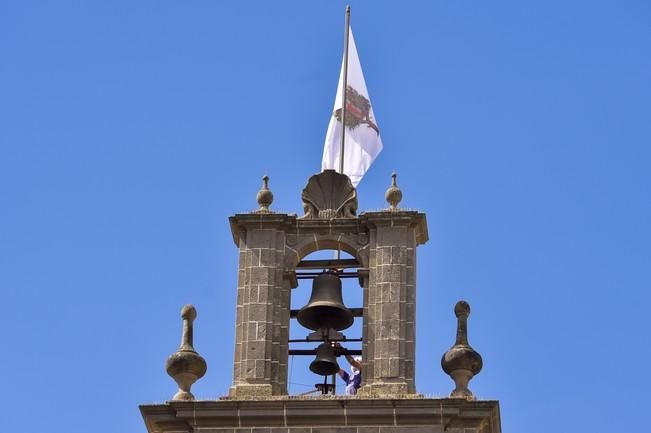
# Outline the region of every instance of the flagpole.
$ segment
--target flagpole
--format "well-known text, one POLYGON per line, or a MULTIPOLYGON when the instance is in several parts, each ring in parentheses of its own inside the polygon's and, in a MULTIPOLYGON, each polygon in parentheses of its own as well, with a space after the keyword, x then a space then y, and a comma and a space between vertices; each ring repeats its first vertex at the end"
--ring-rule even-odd
MULTIPOLYGON (((345 130, 346 108, 346 96, 347 86, 348 64, 349 39, 350 29, 350 5, 347 5, 346 10, 345 23, 344 46, 343 76, 342 91, 341 123, 341 136, 339 158, 340 158, 339 165, 339 172, 344 174, 344 163, 345 141, 345 130)), ((336 373, 332 375, 333 392, 336 396, 336 373)), ((341 255, 341 249, 338 245, 337 250, 336 259, 340 261, 341 255)))
POLYGON ((346 9, 345 24, 344 47, 343 75, 341 121, 342 125, 341 130, 341 136, 339 157, 339 172, 343 174, 344 172, 344 163, 345 141, 345 130, 346 108, 347 75, 348 73, 348 57, 350 25, 350 5, 347 5, 346 9))
MULTIPOLYGON (((345 129, 346 107, 346 94, 347 86, 348 64, 349 39, 350 29, 350 5, 347 5, 346 9, 345 22, 344 47, 343 73, 342 92, 341 123, 341 134, 339 158, 339 172, 344 174, 344 163, 345 141, 345 129)), ((341 251, 339 247, 337 249, 336 259, 339 260, 341 256, 341 251)), ((333 384, 336 384, 336 375, 333 373, 333 384)))
MULTIPOLYGON (((348 70, 348 58, 350 26, 350 5, 347 5, 346 9, 345 22, 344 47, 343 74, 342 87, 341 127, 341 134, 339 158, 339 173, 344 174, 345 135, 346 103, 347 80, 348 70)), ((336 394, 336 374, 332 374, 333 390, 333 394, 336 394)), ((341 254, 341 250, 338 245, 336 257, 337 261, 340 260, 341 254)))

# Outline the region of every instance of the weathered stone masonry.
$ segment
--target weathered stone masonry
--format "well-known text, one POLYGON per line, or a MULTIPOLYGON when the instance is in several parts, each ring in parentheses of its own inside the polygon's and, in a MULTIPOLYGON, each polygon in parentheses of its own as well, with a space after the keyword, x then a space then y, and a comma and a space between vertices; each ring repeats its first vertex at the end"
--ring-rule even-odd
POLYGON ((191 305, 181 310, 184 322, 182 346, 168 360, 167 369, 180 388, 170 402, 140 406, 149 433, 501 433, 499 402, 495 401, 476 401, 467 384, 482 368, 482 358, 468 343, 467 322, 471 307, 464 301, 458 302, 454 310, 457 320, 456 343, 445 353, 441 362, 444 371, 452 377, 456 386, 449 398, 426 398, 415 389, 416 269, 416 249, 428 240, 425 214, 397 208, 402 196, 394 173, 392 184, 385 196, 391 207, 385 210, 355 215, 357 207, 356 192, 346 176, 326 171, 312 177, 303 191, 304 217, 271 212, 272 195, 266 176, 257 198, 260 208, 252 213, 234 215, 229 219, 234 242, 239 250, 233 382, 228 395, 215 400, 194 400, 189 387, 205 373, 205 362, 192 346, 192 324, 197 312, 191 305), (287 369, 291 289, 297 286, 296 267, 311 252, 324 249, 344 250, 356 259, 357 271, 363 291, 362 328, 362 387, 356 396, 337 396, 301 397, 287 395, 287 369))
POLYGON ((353 255, 368 271, 362 281, 364 293, 363 356, 364 394, 402 394, 415 393, 414 379, 415 345, 415 278, 416 246, 428 241, 425 214, 403 211, 382 211, 363 214, 356 218, 324 219, 303 219, 287 214, 239 214, 230 218, 234 240, 240 249, 236 326, 234 375, 231 397, 283 395, 287 393, 287 353, 288 349, 290 289, 295 286, 295 268, 299 261, 309 253, 322 249, 340 249, 353 255))

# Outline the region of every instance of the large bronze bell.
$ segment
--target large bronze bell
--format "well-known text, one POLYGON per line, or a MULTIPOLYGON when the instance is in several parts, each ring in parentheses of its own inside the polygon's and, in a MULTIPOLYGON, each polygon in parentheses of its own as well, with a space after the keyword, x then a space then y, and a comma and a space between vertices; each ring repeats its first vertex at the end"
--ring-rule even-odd
POLYGON ((342 295, 342 288, 341 281, 335 272, 325 272, 314 278, 311 296, 307 305, 300 309, 297 315, 297 319, 300 324, 306 328, 313 330, 326 329, 331 328, 339 331, 347 328, 351 326, 353 322, 353 313, 343 304, 342 295))
POLYGON ((309 369, 314 373, 318 375, 328 376, 329 375, 336 374, 339 370, 339 366, 336 360, 335 354, 329 342, 324 342, 318 346, 315 360, 311 362, 309 369))

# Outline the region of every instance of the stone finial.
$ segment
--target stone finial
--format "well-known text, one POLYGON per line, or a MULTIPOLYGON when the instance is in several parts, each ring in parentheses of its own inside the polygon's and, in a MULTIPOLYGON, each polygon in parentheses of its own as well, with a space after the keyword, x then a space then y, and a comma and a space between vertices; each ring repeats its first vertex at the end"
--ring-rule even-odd
POLYGON ((192 384, 205 375, 207 368, 205 360, 197 353, 193 347, 193 322, 197 315, 195 307, 188 304, 183 307, 181 311, 181 316, 183 320, 183 330, 181 344, 178 350, 167 359, 166 366, 167 373, 177 382, 179 389, 177 393, 172 397, 172 400, 194 400, 194 396, 190 391, 192 384))
POLYGON ((261 188, 257 194, 256 199, 259 205, 259 207, 256 213, 271 213, 269 208, 273 201, 273 194, 268 186, 269 177, 266 175, 262 177, 263 183, 261 188))
POLYGON ((471 379, 482 370, 483 363, 480 354, 473 349, 468 343, 467 328, 467 319, 470 313, 470 307, 468 303, 462 300, 455 305, 454 311, 457 318, 457 327, 456 342, 443 356, 441 360, 441 365, 445 373, 451 376, 455 383, 455 388, 449 396, 453 398, 458 398, 475 399, 472 393, 468 388, 468 384, 471 379))
POLYGON ((402 193, 396 182, 397 175, 395 171, 392 174, 392 184, 387 190, 385 194, 385 200, 390 204, 389 210, 394 211, 398 209, 398 204, 402 199, 402 193))

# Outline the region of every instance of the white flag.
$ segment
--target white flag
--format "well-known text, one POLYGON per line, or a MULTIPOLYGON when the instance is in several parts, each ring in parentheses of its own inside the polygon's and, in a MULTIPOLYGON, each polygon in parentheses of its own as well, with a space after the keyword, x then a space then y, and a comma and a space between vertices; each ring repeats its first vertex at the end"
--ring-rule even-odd
MULTIPOLYGON (((358 184, 383 147, 379 129, 377 125, 363 75, 352 32, 349 28, 348 70, 346 100, 346 116, 344 159, 344 174, 348 175, 354 186, 358 184)), ((327 132, 325 141, 322 164, 322 170, 330 169, 339 170, 340 146, 342 129, 341 120, 343 77, 343 61, 334 108, 327 132)))

